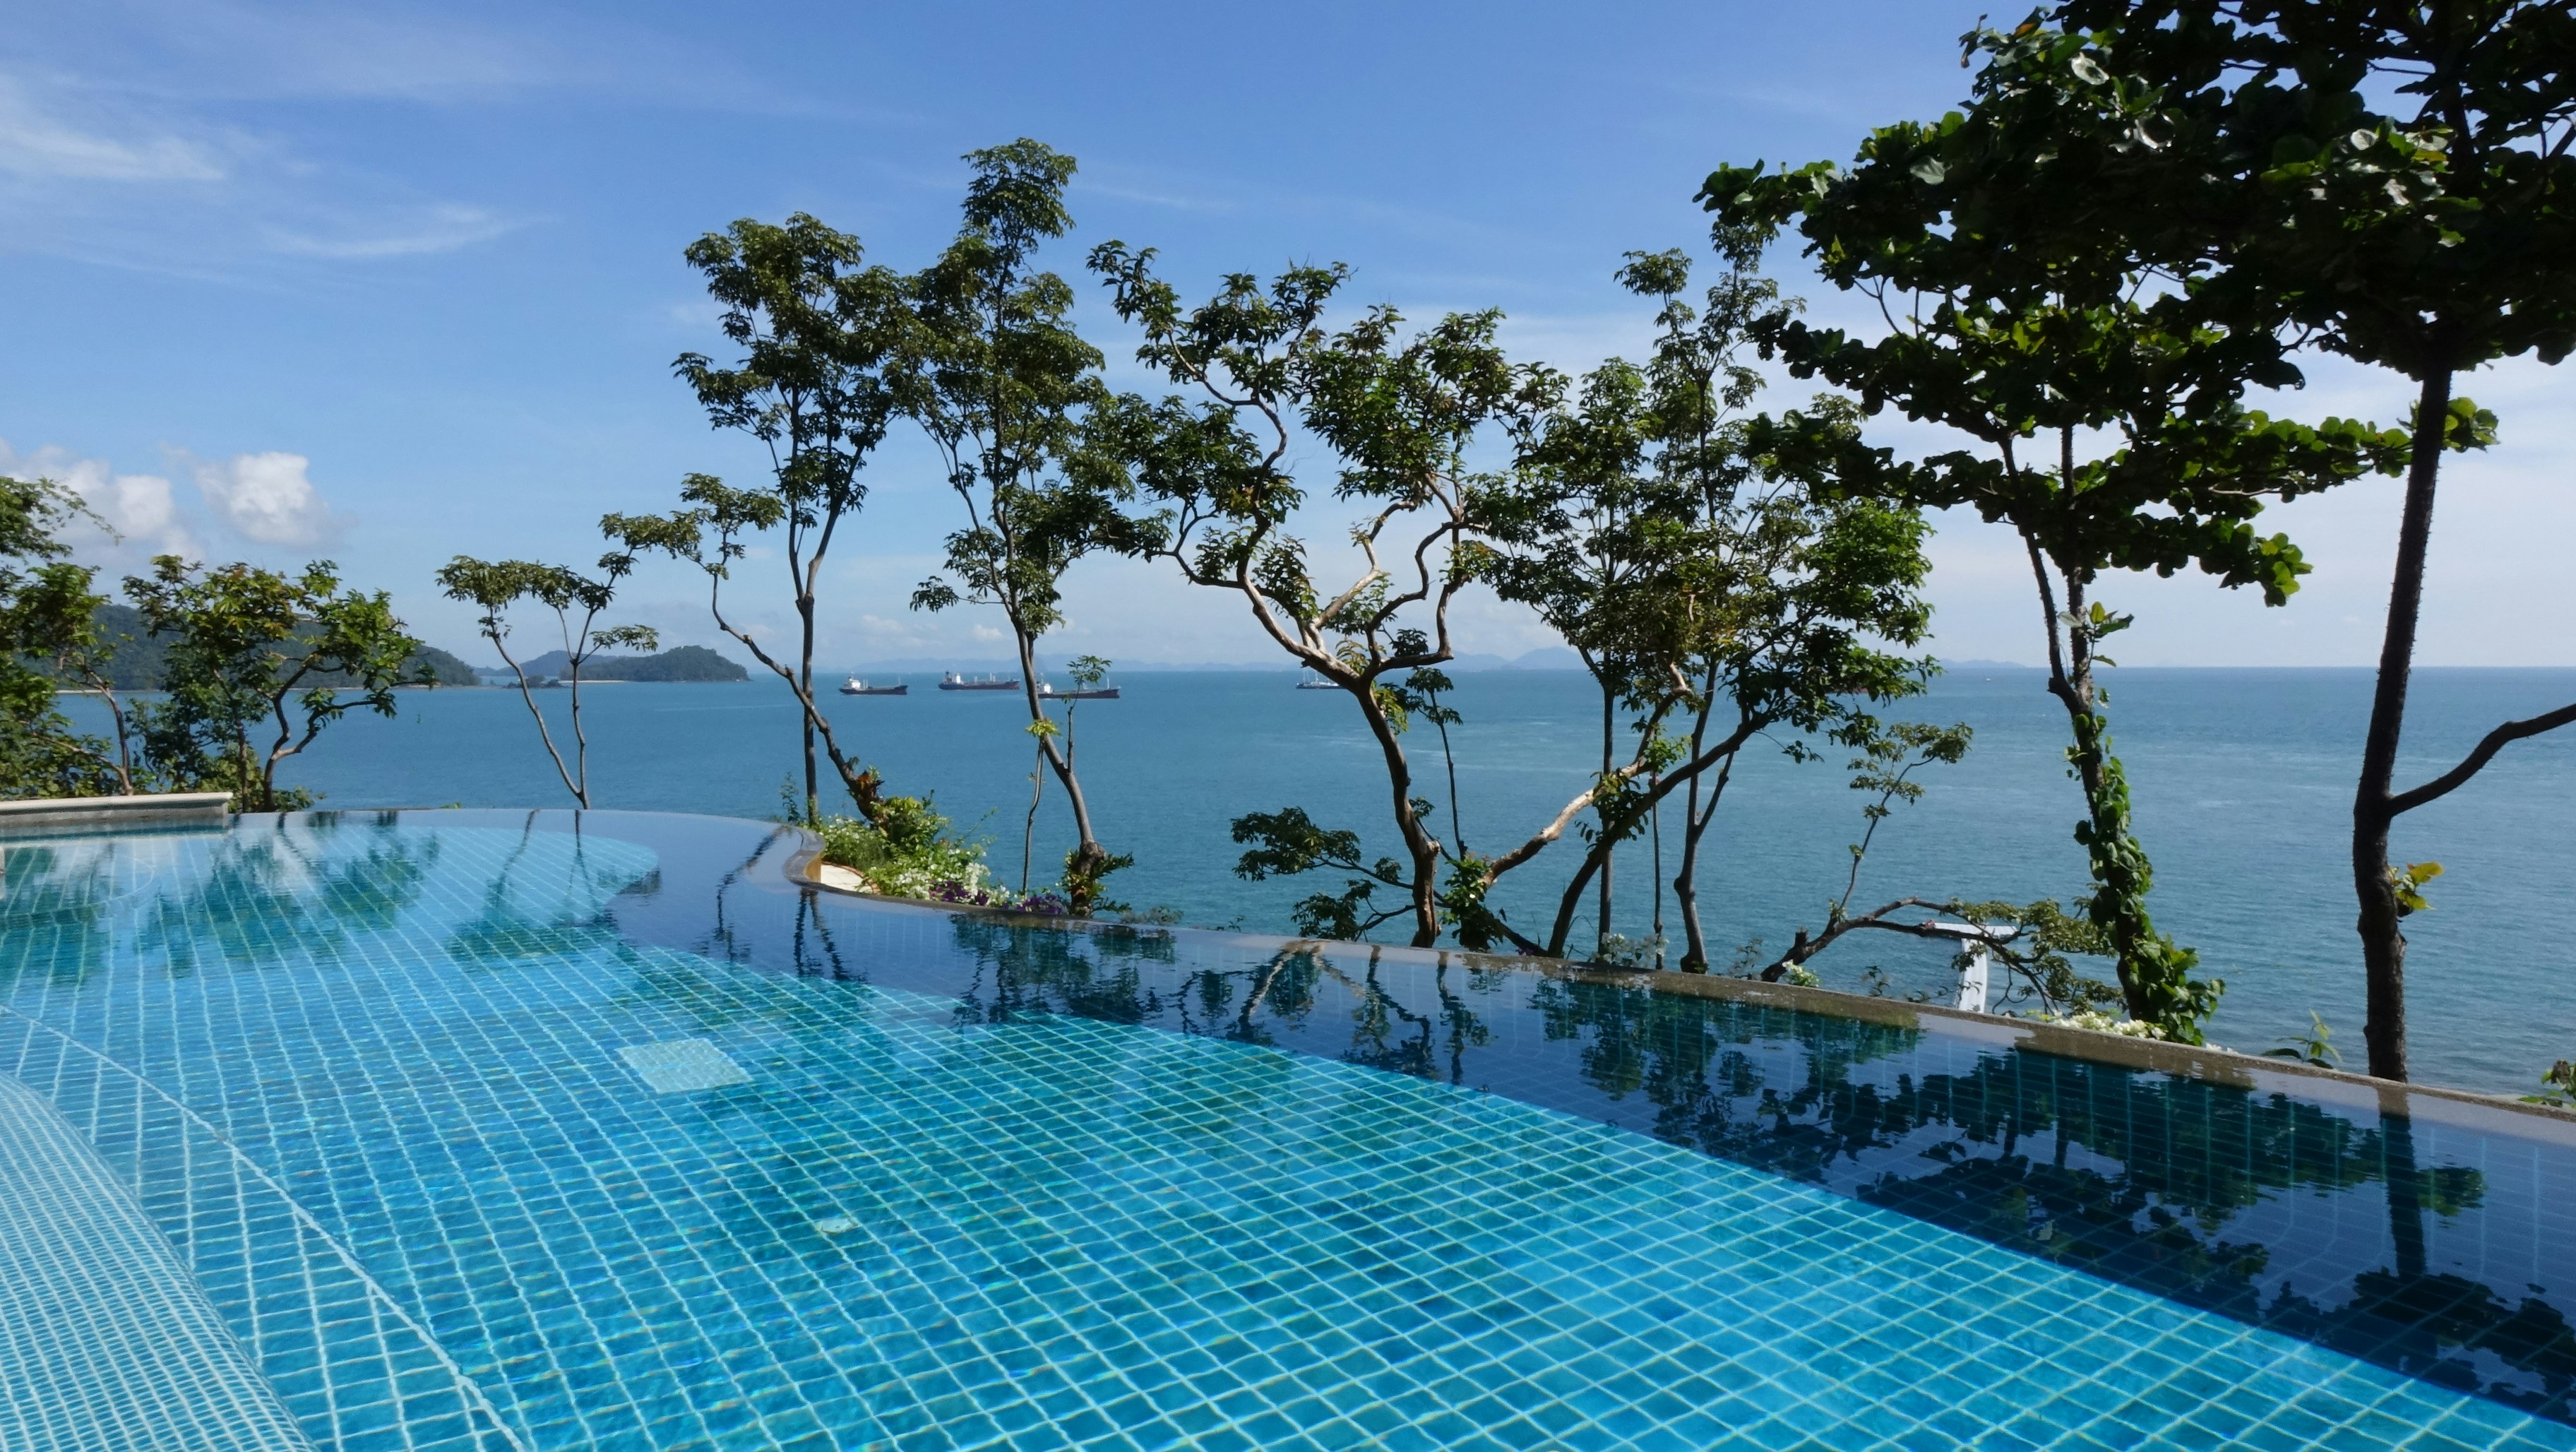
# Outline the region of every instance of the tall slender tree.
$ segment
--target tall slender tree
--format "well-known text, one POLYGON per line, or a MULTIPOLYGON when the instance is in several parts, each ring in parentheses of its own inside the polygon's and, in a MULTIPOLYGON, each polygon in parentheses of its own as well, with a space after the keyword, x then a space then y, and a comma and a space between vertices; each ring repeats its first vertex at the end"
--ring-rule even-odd
POLYGON ((2576 704, 2497 726, 2451 769, 2402 791, 2396 781, 2442 455, 2492 441, 2495 418, 2454 392, 2458 376, 2500 358, 2531 356, 2555 365, 2576 348, 2576 14, 2561 0, 2069 0, 2010 34, 1972 35, 1992 71, 2060 96, 2069 134, 2090 139, 2067 152, 2033 153, 2020 182, 2035 192, 2076 192, 2136 256, 2183 277, 2239 335, 2282 335, 2402 374, 2416 386, 2396 561, 2353 815, 2351 862, 2367 981, 2369 1071, 2393 1079, 2406 1074, 2403 921, 2433 864, 2393 865, 2389 837, 2398 817, 2464 786, 2509 743, 2576 723, 2576 704))
MULTIPOLYGON (((721 329, 741 354, 730 366, 693 351, 675 360, 674 372, 690 386, 715 427, 740 431, 759 441, 769 455, 771 479, 753 498, 704 475, 690 475, 697 519, 728 543, 742 532, 776 532, 799 628, 793 661, 778 660, 752 633, 718 622, 794 693, 800 705, 805 817, 820 820, 818 738, 829 735, 813 679, 818 603, 824 563, 843 526, 866 502, 863 468, 887 432, 898 402, 885 365, 908 330, 901 278, 884 267, 864 266, 859 240, 800 212, 778 225, 745 218, 689 244, 686 260, 706 277, 708 294, 723 306, 721 329)), ((698 554, 696 530, 677 525, 684 508, 647 544, 719 568, 742 555, 698 554)), ((863 818, 873 816, 875 775, 854 768, 835 746, 831 757, 863 818)), ((612 516, 614 521, 646 525, 646 517, 612 516)))
POLYGON ((479 607, 477 626, 512 671, 544 747, 567 789, 583 809, 592 806, 587 776, 587 741, 581 706, 581 668, 599 652, 614 649, 658 650, 658 632, 644 625, 598 626, 598 616, 612 604, 619 581, 632 570, 636 558, 631 551, 617 550, 601 558, 599 578, 585 577, 570 567, 519 560, 488 562, 460 555, 437 572, 437 581, 447 597, 479 607), (554 740, 525 668, 508 647, 510 608, 528 600, 553 613, 566 662, 564 682, 575 752, 569 768, 554 740))
POLYGON ((2248 389, 2297 385, 2284 340, 2268 330, 2230 327, 2200 292, 2163 280, 2071 187, 2032 186, 2028 163, 2057 149, 2141 144, 2088 108, 2082 57, 2034 53, 2027 64, 1987 65, 1965 110, 1935 123, 1901 123, 1874 131, 1850 170, 1822 162, 1788 172, 1723 166, 1709 177, 1701 198, 1745 247, 1794 220, 1828 281, 1876 301, 1885 330, 1872 340, 1774 315, 1761 333, 1798 376, 1821 376, 1858 394, 1872 412, 1889 405, 1967 435, 1977 447, 1939 454, 1903 476, 1905 497, 1928 506, 1964 505, 2019 532, 2034 573, 2049 662, 2048 688, 2066 710, 2073 738, 2067 757, 2086 802, 2075 836, 2087 850, 2095 886, 2086 910, 2112 946, 2128 1013, 2174 1037, 2196 1041, 2222 985, 2193 976, 2198 956, 2156 929, 2147 907, 2152 868, 2131 827, 2129 786, 2110 745, 2098 645, 2130 622, 2092 595, 2105 570, 2202 568, 2230 587, 2254 585, 2271 605, 2284 603, 2307 567, 2285 536, 2257 534, 2250 523, 2268 499, 2287 498, 2404 463, 2405 438, 2334 418, 2314 427, 2273 419, 2244 406, 2248 389))
MULTIPOLYGON (((1528 606, 1576 651, 1598 694, 1599 756, 1591 802, 1593 838, 1608 832, 1630 775, 1619 773, 1623 706, 1634 701, 1648 712, 1636 729, 1648 750, 1665 714, 1682 693, 1684 677, 1668 672, 1655 646, 1670 637, 1653 626, 1670 602, 1640 595, 1653 569, 1662 499, 1646 466, 1653 426, 1645 373, 1625 360, 1613 359, 1580 379, 1572 406, 1540 412, 1521 432, 1517 466, 1494 496, 1498 505, 1488 582, 1501 598, 1528 606)), ((1612 857, 1596 876, 1595 949, 1603 952, 1614 936, 1612 857)))
POLYGON ((1509 361, 1494 339, 1498 313, 1457 314, 1410 334, 1393 308, 1376 307, 1337 332, 1321 325, 1325 309, 1348 275, 1345 267, 1291 267, 1265 289, 1251 274, 1231 274, 1210 300, 1191 308, 1152 269, 1152 253, 1109 242, 1092 253, 1092 266, 1111 285, 1119 314, 1145 331, 1139 357, 1196 395, 1153 403, 1131 394, 1097 405, 1088 433, 1091 457, 1112 462, 1157 509, 1130 549, 1172 561, 1189 583, 1233 594, 1287 656, 1349 695, 1379 753, 1403 858, 1363 858, 1356 832, 1319 827, 1298 807, 1237 819, 1235 839, 1252 845, 1240 870, 1253 878, 1331 865, 1353 874, 1345 892, 1308 898, 1298 912, 1307 929, 1352 937, 1380 923, 1409 916, 1415 945, 1431 945, 1442 931, 1441 870, 1444 852, 1404 747, 1403 676, 1452 659, 1449 607, 1489 559, 1466 452, 1504 414, 1531 405, 1545 380, 1509 361), (1319 443, 1335 476, 1333 497, 1362 511, 1348 535, 1361 563, 1345 584, 1325 585, 1291 523, 1307 494, 1289 457, 1300 437, 1319 443), (1378 907, 1378 888, 1393 888, 1400 901, 1378 907))
MULTIPOLYGON (((1638 749, 1524 842, 1488 860, 1465 863, 1451 907, 1464 937, 1489 932, 1551 955, 1564 953, 1583 893, 1622 842, 1644 830, 1667 797, 1689 792, 1702 833, 1716 812, 1741 751, 1768 733, 1785 727, 1792 757, 1811 758, 1810 736, 1862 748, 1883 730, 1871 708, 1920 693, 1933 663, 1901 653, 1924 640, 1931 614, 1919 591, 1928 571, 1920 511, 1882 496, 1887 454, 1860 442, 1855 406, 1827 395, 1808 410, 1748 419, 1737 443, 1743 454, 1701 498, 1684 490, 1661 498, 1636 549, 1644 570, 1597 619, 1578 626, 1617 639, 1635 671, 1627 702, 1637 713, 1638 749), (1602 820, 1562 893, 1543 940, 1532 940, 1471 907, 1471 899, 1554 843, 1577 813, 1590 809, 1602 820), (1677 740, 1661 729, 1674 710, 1693 721, 1691 735, 1677 740)), ((1695 937, 1685 968, 1706 969, 1705 943, 1695 937)), ((1684 469, 1658 484, 1692 483, 1684 469)))
POLYGON ((1026 138, 966 156, 976 173, 967 190, 962 231, 936 262, 909 281, 914 323, 904 360, 903 403, 940 451, 968 522, 946 540, 946 572, 923 582, 912 598, 913 608, 938 611, 970 603, 999 608, 1011 632, 1036 754, 1064 791, 1078 840, 1065 861, 1063 883, 1072 911, 1087 914, 1098 901, 1103 877, 1132 860, 1101 845, 1073 757, 1042 696, 1038 641, 1063 623, 1061 580, 1083 554, 1132 542, 1114 470, 1069 467, 1084 413, 1108 395, 1097 373, 1103 358, 1070 324, 1073 290, 1059 275, 1036 266, 1037 251, 1073 226, 1063 200, 1076 160, 1026 138))
MULTIPOLYGON (((744 539, 783 528, 795 518, 795 506, 771 489, 737 490, 713 475, 691 474, 685 478, 680 495, 685 507, 665 515, 609 513, 601 518, 602 533, 625 555, 659 553, 695 566, 707 576, 711 617, 720 630, 739 643, 792 689, 802 709, 805 726, 835 770, 861 819, 882 827, 883 809, 900 798, 885 798, 880 775, 840 746, 829 718, 821 711, 813 688, 809 640, 804 659, 794 667, 775 658, 748 626, 727 615, 723 591, 735 567, 750 551, 744 539)), ((809 790, 802 804, 808 823, 821 821, 818 794, 809 790)), ((815 573, 807 569, 795 571, 798 580, 812 582, 815 573)))

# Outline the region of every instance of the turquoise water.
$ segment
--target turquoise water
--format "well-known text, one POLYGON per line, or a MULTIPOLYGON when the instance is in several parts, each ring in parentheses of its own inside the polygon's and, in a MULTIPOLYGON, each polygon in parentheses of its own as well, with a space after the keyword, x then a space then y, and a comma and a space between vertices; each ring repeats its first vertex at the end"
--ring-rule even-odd
MULTIPOLYGON (((2158 918, 2230 984, 2213 1036, 2241 1048, 2265 1049, 2321 1013, 2357 1063, 2362 997, 2347 866, 2348 805, 2370 685, 2367 671, 2135 670, 2112 672, 2114 738, 2135 783, 2139 829, 2158 867, 2158 918)), ((1104 841, 1138 860, 1114 885, 1131 903, 1177 907, 1189 921, 1285 932, 1288 903, 1325 883, 1239 881, 1226 823, 1241 812, 1303 804, 1325 825, 1358 828, 1371 854, 1391 850, 1375 753, 1339 694, 1291 691, 1286 675, 1142 672, 1123 679, 1125 698, 1079 708, 1079 755, 1104 841)), ((2576 732, 2514 745, 2470 787, 2400 823, 2399 860, 2441 860, 2433 911, 2410 920, 2412 1028, 2419 1079, 2522 1093, 2554 1059, 2576 1055, 2576 950, 2555 910, 2576 888, 2576 732)), ((2084 887, 2084 859, 2069 833, 2081 805, 2063 766, 2064 717, 2031 670, 1959 668, 1905 714, 1975 727, 1978 743, 1964 764, 1924 775, 1931 794, 1880 831, 1855 904, 1904 896, 2073 899, 2084 887)), ((735 686, 612 685, 585 693, 597 804, 610 807, 769 816, 794 761, 796 712, 780 687, 757 681, 735 686)), ((550 805, 566 801, 515 692, 406 693, 402 720, 349 719, 286 773, 337 806, 550 805)), ((1861 818, 1838 757, 1803 767, 1757 747, 1732 788, 1701 877, 1708 932, 1721 961, 1754 936, 1777 948, 1840 891, 1861 818)), ((1575 673, 1495 671, 1460 678, 1460 809, 1468 843, 1486 852, 1525 836, 1581 788, 1597 749, 1597 701, 1575 673)), ((994 838, 994 862, 1014 878, 1030 761, 1015 699, 936 692, 922 679, 909 697, 831 700, 843 736, 903 791, 933 791, 945 811, 994 838)), ((2576 699, 2576 671, 2422 671, 2408 741, 2409 778, 2444 768, 2494 723, 2576 699)), ((1941 989, 1946 955, 1911 943, 1851 939, 1814 965, 1829 985, 1854 988, 1878 965, 1898 992, 1941 989)), ((1516 922, 1546 919, 1570 869, 1559 843, 1497 894, 1516 922)), ((1622 932, 1651 931, 1646 851, 1621 861, 1622 932)), ((1038 876, 1070 843, 1053 789, 1039 820, 1038 876)), ((1434 737, 1411 738, 1422 792, 1445 800, 1434 737)))
MULTIPOLYGON (((2575 1447, 2576 1344, 2561 1307, 2576 1149, 2487 1110, 2418 1122, 2300 1096, 2313 1080, 2230 1088, 2035 1056, 1932 1025, 1873 1025, 1453 967, 1423 955, 1303 952, 1221 935, 1082 937, 794 893, 778 875, 786 842, 749 824, 593 815, 585 825, 493 813, 245 818, 228 832, 11 841, 0 911, 0 1071, 46 1097, 150 1213, 317 1448, 856 1448, 2575 1447)), ((0 1319, 55 1316, 0 1267, 0 1319)), ((45 1390, 10 1365, 13 1406, 45 1390)))

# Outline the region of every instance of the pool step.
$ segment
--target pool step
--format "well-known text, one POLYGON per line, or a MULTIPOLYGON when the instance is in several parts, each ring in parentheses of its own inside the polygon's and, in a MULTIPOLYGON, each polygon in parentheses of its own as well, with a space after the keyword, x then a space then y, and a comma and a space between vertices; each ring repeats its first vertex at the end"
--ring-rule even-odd
POLYGON ((312 1452, 310 1444, 166 1238, 77 1130, 49 1101, 13 1077, 0 1073, 0 1447, 16 1452, 146 1452, 312 1452))

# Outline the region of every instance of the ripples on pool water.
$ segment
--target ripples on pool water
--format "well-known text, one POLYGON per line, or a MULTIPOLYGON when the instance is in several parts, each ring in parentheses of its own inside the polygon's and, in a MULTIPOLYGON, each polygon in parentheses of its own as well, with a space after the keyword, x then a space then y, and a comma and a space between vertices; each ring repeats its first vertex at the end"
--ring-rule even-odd
MULTIPOLYGON (((783 876, 793 840, 758 824, 670 817, 456 812, 243 819, 227 832, 11 840, 0 912, 0 1069, 88 1144, 105 1194, 140 1205, 203 1296, 303 1435, 320 1448, 2084 1446, 2576 1447, 2576 1276, 2567 1265, 2576 1142, 2558 1122, 2422 1098, 2411 1120, 2333 1082, 2279 1074, 2236 1087, 2047 1056, 1939 1020, 1866 1022, 1368 949, 1321 951, 1223 935, 1073 934, 798 893, 783 876)), ((186 1395, 183 1375, 112 1385, 69 1344, 96 1330, 27 1269, 0 1265, 0 1326, 55 1353, 9 1358, 0 1445, 83 1445, 63 1407, 108 1407, 134 1447, 145 1399, 186 1395)), ((0 1177, 33 1174, 35 1130, 0 1115, 0 1177)))

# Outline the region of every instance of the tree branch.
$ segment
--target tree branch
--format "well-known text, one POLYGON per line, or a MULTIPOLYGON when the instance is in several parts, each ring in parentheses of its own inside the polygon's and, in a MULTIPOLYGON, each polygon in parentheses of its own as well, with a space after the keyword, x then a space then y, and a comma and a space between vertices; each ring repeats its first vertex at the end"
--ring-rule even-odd
POLYGON ((2467 782, 2511 742, 2551 731, 2576 722, 2576 703, 2534 717, 2505 723, 2488 733, 2468 756, 2446 773, 2405 792, 2389 797, 2385 809, 2386 818, 2392 818, 2442 797, 2467 782))

